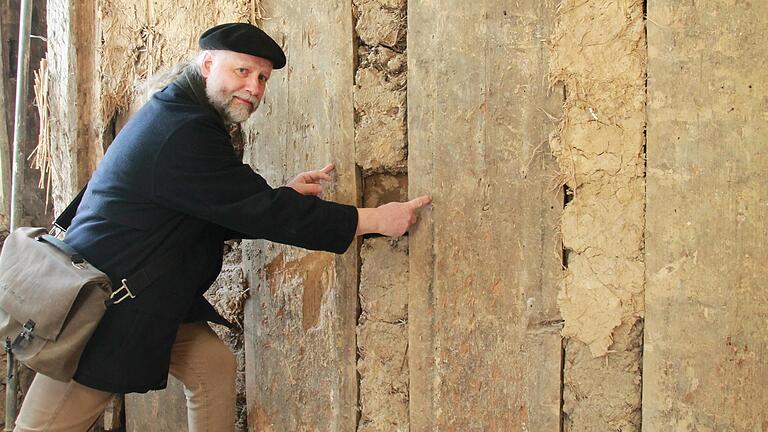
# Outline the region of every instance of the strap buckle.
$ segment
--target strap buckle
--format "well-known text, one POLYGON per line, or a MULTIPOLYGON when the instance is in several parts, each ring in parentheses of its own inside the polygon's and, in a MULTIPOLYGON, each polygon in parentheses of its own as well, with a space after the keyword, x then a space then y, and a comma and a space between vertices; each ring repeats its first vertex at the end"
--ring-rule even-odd
POLYGON ((127 285, 127 280, 122 278, 122 285, 116 290, 111 294, 110 299, 112 304, 118 304, 124 300, 128 298, 134 299, 135 296, 130 290, 127 285), (121 295, 119 299, 115 300, 114 299, 122 289, 126 291, 126 293, 121 295))
POLYGON ((11 341, 10 336, 6 338, 5 348, 6 352, 11 353, 15 349, 21 346, 24 341, 31 341, 34 337, 34 331, 36 324, 33 320, 29 319, 23 326, 21 332, 17 335, 13 341, 11 341))

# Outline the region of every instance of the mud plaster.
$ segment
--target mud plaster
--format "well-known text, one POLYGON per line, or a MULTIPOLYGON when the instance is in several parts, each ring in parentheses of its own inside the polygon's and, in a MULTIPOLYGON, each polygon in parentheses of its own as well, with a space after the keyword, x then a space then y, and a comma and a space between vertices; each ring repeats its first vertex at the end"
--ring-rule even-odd
POLYGON ((197 39, 204 30, 218 23, 240 21, 256 23, 263 17, 259 0, 240 0, 236 1, 214 0, 197 0, 186 2, 159 1, 149 2, 130 0, 101 0, 98 4, 98 14, 103 43, 100 48, 101 59, 99 73, 102 90, 102 103, 101 116, 106 122, 119 112, 127 109, 130 103, 134 81, 143 79, 177 63, 188 60, 198 52, 197 39))
POLYGON ((405 19, 407 0, 353 0, 357 22, 355 29, 364 44, 371 46, 378 45, 392 47, 403 41, 406 33, 406 19, 405 19))
POLYGON ((375 207, 390 202, 402 202, 408 200, 408 180, 407 175, 400 175, 396 176, 386 174, 370 175, 364 178, 363 207, 375 207))
POLYGON ((359 432, 407 431, 409 427, 408 408, 408 380, 409 375, 407 357, 408 335, 407 315, 408 295, 408 270, 407 237, 396 240, 382 238, 365 241, 361 250, 362 266, 361 270, 360 299, 362 313, 357 330, 359 359, 357 368, 360 374, 360 400, 361 418, 358 428, 359 432))
POLYGON ((248 287, 242 267, 242 254, 240 245, 240 241, 228 241, 225 245, 225 251, 222 269, 218 277, 214 282, 206 293, 205 296, 222 316, 237 327, 241 329, 242 325, 244 301, 247 297, 248 287))
POLYGON ((618 320, 598 320, 592 324, 590 318, 607 314, 620 316, 622 322, 631 323, 642 316, 643 307, 639 296, 634 302, 592 302, 589 283, 578 283, 581 279, 594 280, 600 289, 642 291, 643 283, 641 254, 643 241, 644 212, 643 145, 645 89, 645 73, 644 32, 641 1, 630 2, 624 10, 611 1, 592 1, 578 4, 574 1, 566 1, 561 6, 556 34, 553 40, 552 80, 565 83, 567 91, 564 117, 552 147, 563 178, 574 193, 574 199, 566 208, 562 220, 563 243, 575 261, 586 260, 585 264, 569 267, 562 289, 559 303, 565 323, 564 334, 588 343, 595 358, 608 352, 613 329, 619 325, 618 320), (603 279, 604 274, 590 270, 603 258, 610 258, 620 264, 608 279, 603 279))
MULTIPOLYGON (((404 53, 406 26, 406 0, 353 0, 357 35, 360 39, 353 97, 355 113, 355 161, 364 175, 362 200, 365 207, 375 207, 387 202, 407 200, 406 57, 404 53)), ((408 304, 408 247, 406 238, 397 239, 366 239, 361 248, 361 269, 359 291, 361 313, 357 328, 360 417, 357 430, 362 432, 409 431, 409 372, 407 358, 408 334, 407 312, 408 304)))
POLYGON ((558 298, 558 304, 565 324, 562 332, 567 338, 564 377, 564 430, 640 430, 640 378, 644 280, 643 244, 645 195, 644 154, 646 48, 642 1, 615 2, 606 0, 577 1, 564 0, 558 12, 557 27, 552 42, 551 81, 564 84, 566 91, 563 119, 551 145, 560 169, 559 177, 573 192, 573 199, 565 208, 561 222, 563 243, 569 258, 558 298))
MULTIPOLYGON (((356 148, 356 161, 366 174, 380 171, 404 172, 406 163, 406 95, 404 83, 400 77, 392 79, 386 71, 369 65, 358 70, 356 74, 356 84, 354 94, 354 103, 356 115, 355 140, 356 148)), ((398 59, 393 59, 397 65, 403 62, 398 59)), ((399 53, 396 57, 402 57, 399 53)))

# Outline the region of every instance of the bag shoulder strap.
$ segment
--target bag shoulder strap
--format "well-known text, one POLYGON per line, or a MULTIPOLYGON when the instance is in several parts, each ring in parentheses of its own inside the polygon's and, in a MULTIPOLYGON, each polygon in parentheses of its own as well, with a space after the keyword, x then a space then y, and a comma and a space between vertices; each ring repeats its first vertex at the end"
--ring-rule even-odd
POLYGON ((173 248, 156 260, 153 260, 147 265, 132 274, 127 278, 121 280, 121 286, 112 293, 109 304, 116 304, 121 302, 126 299, 135 297, 141 293, 159 277, 167 272, 181 262, 183 255, 179 253, 177 249, 173 248))
POLYGON ((36 238, 37 241, 41 241, 46 242, 55 247, 68 256, 74 265, 82 264, 85 260, 76 250, 66 243, 52 235, 48 234, 44 234, 36 238))
POLYGON ((64 232, 69 228, 74 217, 77 211, 77 209, 82 199, 87 187, 88 183, 86 183, 76 197, 71 201, 60 215, 53 221, 53 226, 59 229, 64 232))
MULTIPOLYGON (((181 261, 183 254, 179 254, 177 250, 172 249, 159 259, 154 261, 132 274, 127 278, 121 280, 121 286, 112 293, 109 303, 116 304, 128 298, 133 298, 145 289, 159 277, 181 261)), ((78 194, 55 220, 52 225, 65 233, 71 225, 88 185, 87 182, 78 194)), ((39 241, 44 241, 59 249, 69 257, 75 265, 82 264, 85 260, 80 254, 65 242, 51 235, 46 234, 38 238, 39 241)))

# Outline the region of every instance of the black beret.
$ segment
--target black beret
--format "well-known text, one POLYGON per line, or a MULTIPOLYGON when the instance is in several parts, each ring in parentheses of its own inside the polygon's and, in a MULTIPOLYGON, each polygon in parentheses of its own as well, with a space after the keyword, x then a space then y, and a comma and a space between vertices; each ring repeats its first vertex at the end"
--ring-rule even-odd
POLYGON ((247 23, 227 23, 218 25, 207 30, 199 37, 199 48, 206 50, 227 50, 251 55, 271 60, 274 69, 282 69, 286 63, 286 58, 282 49, 272 38, 259 28, 247 23))

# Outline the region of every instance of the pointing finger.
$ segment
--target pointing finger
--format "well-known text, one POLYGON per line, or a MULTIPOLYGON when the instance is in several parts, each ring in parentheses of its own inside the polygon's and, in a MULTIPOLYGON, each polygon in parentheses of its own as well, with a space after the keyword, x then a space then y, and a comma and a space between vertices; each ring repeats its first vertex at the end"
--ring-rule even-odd
POLYGON ((334 171, 335 167, 333 164, 327 164, 325 167, 320 170, 321 172, 325 174, 329 174, 334 171))
POLYGON ((414 199, 408 202, 413 206, 414 210, 415 209, 421 208, 431 203, 432 201, 432 197, 428 195, 424 195, 414 199))
POLYGON ((332 180, 332 177, 327 173, 323 171, 318 171, 313 173, 313 179, 316 180, 324 180, 328 181, 332 180))
POLYGON ((324 180, 328 181, 332 179, 330 175, 320 170, 316 171, 312 171, 305 173, 305 181, 309 183, 316 183, 320 181, 320 180, 324 180))

